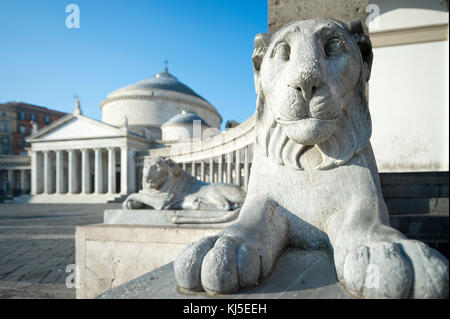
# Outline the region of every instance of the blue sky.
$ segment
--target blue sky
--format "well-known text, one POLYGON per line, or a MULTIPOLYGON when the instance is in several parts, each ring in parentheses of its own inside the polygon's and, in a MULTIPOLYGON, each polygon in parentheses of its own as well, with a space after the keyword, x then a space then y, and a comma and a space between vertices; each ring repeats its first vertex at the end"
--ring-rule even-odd
POLYGON ((101 119, 99 104, 111 91, 149 77, 164 69, 164 60, 169 60, 169 71, 216 107, 225 120, 233 119, 242 122, 254 112, 256 95, 254 91, 251 58, 254 34, 267 31, 267 0, 75 0, 71 1, 49 0, 0 0, 0 104, 9 101, 22 101, 72 113, 74 106, 73 94, 79 94, 84 114, 97 119, 101 119), (67 29, 65 23, 68 14, 64 10, 69 3, 77 4, 80 9, 80 29, 67 29))

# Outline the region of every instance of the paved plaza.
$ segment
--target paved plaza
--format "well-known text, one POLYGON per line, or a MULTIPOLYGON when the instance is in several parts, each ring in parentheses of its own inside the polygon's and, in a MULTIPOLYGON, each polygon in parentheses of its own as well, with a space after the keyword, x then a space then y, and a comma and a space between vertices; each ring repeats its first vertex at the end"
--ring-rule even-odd
POLYGON ((0 298, 75 298, 75 288, 66 288, 66 279, 72 272, 66 272, 66 266, 75 264, 75 226, 100 223, 103 221, 103 213, 105 209, 119 208, 120 204, 5 204, 0 204, 0 298))

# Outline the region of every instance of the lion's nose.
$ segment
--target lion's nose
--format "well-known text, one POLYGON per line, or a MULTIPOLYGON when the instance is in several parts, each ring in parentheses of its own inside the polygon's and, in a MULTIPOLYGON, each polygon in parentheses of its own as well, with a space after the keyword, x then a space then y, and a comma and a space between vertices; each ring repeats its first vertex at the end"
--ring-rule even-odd
POLYGON ((316 68, 304 68, 290 86, 294 88, 301 93, 304 99, 308 102, 316 93, 320 85, 320 71, 316 68))

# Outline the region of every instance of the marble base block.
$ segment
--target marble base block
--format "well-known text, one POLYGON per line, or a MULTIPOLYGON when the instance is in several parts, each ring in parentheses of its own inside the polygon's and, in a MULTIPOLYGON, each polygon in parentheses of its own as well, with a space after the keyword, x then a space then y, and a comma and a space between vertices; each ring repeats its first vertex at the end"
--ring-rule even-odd
POLYGON ((76 263, 78 271, 77 281, 78 285, 76 295, 77 299, 92 298, 105 291, 127 282, 173 261, 181 250, 188 244, 205 236, 213 235, 220 231, 223 226, 205 225, 179 225, 153 226, 131 225, 108 225, 99 224, 95 225, 81 226, 76 228, 76 263))

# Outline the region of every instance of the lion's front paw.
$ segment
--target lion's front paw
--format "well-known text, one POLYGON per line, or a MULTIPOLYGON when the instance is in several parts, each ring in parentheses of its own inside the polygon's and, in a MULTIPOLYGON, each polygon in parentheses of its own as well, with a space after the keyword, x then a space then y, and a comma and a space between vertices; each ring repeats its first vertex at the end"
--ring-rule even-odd
POLYGON ((238 238, 227 236, 214 236, 200 239, 196 242, 189 245, 179 254, 174 263, 174 269, 177 282, 180 287, 190 290, 200 290, 202 289, 211 294, 224 293, 230 293, 238 289, 252 286, 257 284, 260 275, 261 267, 260 257, 257 249, 238 238))
POLYGON ((399 243, 378 242, 368 246, 362 246, 347 254, 343 269, 343 281, 347 288, 355 294, 369 298, 444 298, 448 296, 448 261, 441 255, 421 242, 410 240, 406 240, 399 243))

